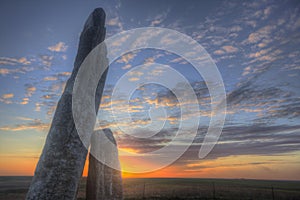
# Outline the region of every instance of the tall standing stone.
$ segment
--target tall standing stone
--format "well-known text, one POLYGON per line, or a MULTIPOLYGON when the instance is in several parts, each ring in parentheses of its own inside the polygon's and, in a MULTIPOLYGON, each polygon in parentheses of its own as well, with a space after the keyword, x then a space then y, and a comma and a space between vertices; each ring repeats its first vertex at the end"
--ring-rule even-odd
POLYGON ((92 136, 91 142, 91 146, 89 158, 89 165, 87 181, 86 194, 86 200, 119 200, 123 199, 122 180, 118 155, 117 145, 113 135, 110 129, 104 129, 103 132, 95 132, 92 136), (117 169, 112 168, 113 165, 117 169), (113 142, 113 145, 108 144, 113 142))
MULTIPOLYGON (((26 198, 28 200, 57 200, 64 199, 71 200, 76 199, 77 190, 80 179, 81 178, 87 154, 87 150, 81 141, 76 130, 72 113, 72 93, 75 79, 82 62, 92 49, 104 40, 106 31, 105 26, 105 13, 103 9, 97 7, 89 17, 86 22, 80 37, 79 47, 71 76, 67 82, 65 89, 58 103, 46 141, 45 145, 36 168, 35 173, 26 198)), ((97 88, 95 102, 97 112, 101 98, 107 72, 106 70, 100 80, 97 88)))

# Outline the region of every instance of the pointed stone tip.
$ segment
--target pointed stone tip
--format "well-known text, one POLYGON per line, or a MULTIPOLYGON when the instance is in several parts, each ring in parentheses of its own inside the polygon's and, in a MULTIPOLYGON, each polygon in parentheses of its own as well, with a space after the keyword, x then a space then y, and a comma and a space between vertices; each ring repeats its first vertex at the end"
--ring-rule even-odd
POLYGON ((84 26, 85 29, 90 27, 97 26, 104 27, 105 23, 105 20, 106 16, 105 12, 103 8, 96 8, 89 16, 84 26))
POLYGON ((99 22, 104 20, 105 21, 106 16, 105 12, 103 8, 98 8, 94 9, 93 13, 92 13, 95 24, 94 23, 95 27, 98 23, 96 22, 100 21, 99 22))

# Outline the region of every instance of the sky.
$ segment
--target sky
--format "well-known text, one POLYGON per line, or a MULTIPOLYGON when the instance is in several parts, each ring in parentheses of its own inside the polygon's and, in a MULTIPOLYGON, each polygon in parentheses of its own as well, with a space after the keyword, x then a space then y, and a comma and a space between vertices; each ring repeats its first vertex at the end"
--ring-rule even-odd
MULTIPOLYGON (((118 58, 110 66, 98 116, 100 128, 110 128, 113 132, 120 149, 137 154, 154 151, 167 145, 175 136, 180 124, 180 105, 174 93, 162 85, 151 83, 139 87, 133 92, 128 103, 134 126, 148 125, 150 117, 148 111, 150 107, 165 108, 166 116, 160 120, 165 122, 163 128, 151 138, 135 138, 121 131, 120 127, 130 126, 120 121, 116 122, 112 115, 112 106, 122 114, 126 112, 117 101, 111 101, 112 92, 119 79, 125 74, 129 82, 135 82, 142 78, 142 74, 132 70, 138 65, 152 63, 167 65, 176 70, 186 78, 195 92, 201 112, 191 112, 190 118, 201 119, 193 143, 181 157, 169 166, 153 172, 140 174, 126 173, 126 169, 135 166, 140 169, 152 165, 120 154, 123 177, 182 177, 205 178, 244 178, 259 179, 300 180, 300 48, 300 1, 198 1, 194 0, 180 1, 172 0, 132 1, 78 1, 40 1, 36 0, 22 1, 1 1, 0 14, 1 38, 0 58, 0 176, 33 175, 35 167, 41 153, 57 103, 63 91, 66 82, 72 71, 80 34, 87 16, 97 7, 102 7, 106 13, 106 38, 124 31, 144 27, 155 27, 168 28, 187 35, 202 45, 215 63, 223 79, 226 93, 227 109, 225 125, 217 144, 207 157, 199 159, 198 154, 212 114, 208 89, 206 83, 189 62, 177 55, 159 50, 147 49, 130 52, 118 58)), ((158 66, 149 70, 149 76, 158 76, 165 71, 158 66)), ((178 145, 185 145, 186 140, 181 140, 178 145)), ((191 133, 186 129, 186 136, 191 133)), ((165 79, 172 80, 172 76, 165 79)))

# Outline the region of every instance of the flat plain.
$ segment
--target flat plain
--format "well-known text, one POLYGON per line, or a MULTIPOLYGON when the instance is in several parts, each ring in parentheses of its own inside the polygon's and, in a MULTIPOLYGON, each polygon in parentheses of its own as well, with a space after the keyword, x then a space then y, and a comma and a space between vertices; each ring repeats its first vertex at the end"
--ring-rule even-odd
MULTIPOLYGON (((241 199, 250 200, 262 199, 267 200, 281 199, 286 200, 296 200, 300 199, 300 181, 283 181, 236 179, 210 179, 176 178, 144 178, 142 179, 127 178, 123 179, 125 200, 152 199, 171 199, 212 199, 219 200, 224 199, 237 200, 241 199)), ((25 199, 26 193, 30 184, 32 177, 9 176, 5 177, 0 177, 0 200, 21 200, 25 199)), ((82 200, 85 199, 85 192, 86 178, 82 178, 79 188, 78 195, 78 200, 82 200)))

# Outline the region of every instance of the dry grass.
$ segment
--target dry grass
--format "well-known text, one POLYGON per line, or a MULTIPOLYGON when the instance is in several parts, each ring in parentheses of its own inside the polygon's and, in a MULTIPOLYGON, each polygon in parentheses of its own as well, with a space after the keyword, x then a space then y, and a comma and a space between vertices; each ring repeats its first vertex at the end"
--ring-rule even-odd
MULTIPOLYGON (((200 199, 228 199, 233 200, 246 199, 248 200, 255 199, 286 199, 293 200, 300 199, 300 181, 273 181, 251 180, 237 179, 233 180, 225 179, 124 179, 124 195, 126 200, 143 199, 200 199)), ((16 200, 25 198, 28 187, 30 183, 31 177, 0 177, 0 200, 16 200)), ((78 199, 85 200, 85 189, 86 179, 83 178, 80 185, 78 193, 78 199)))

